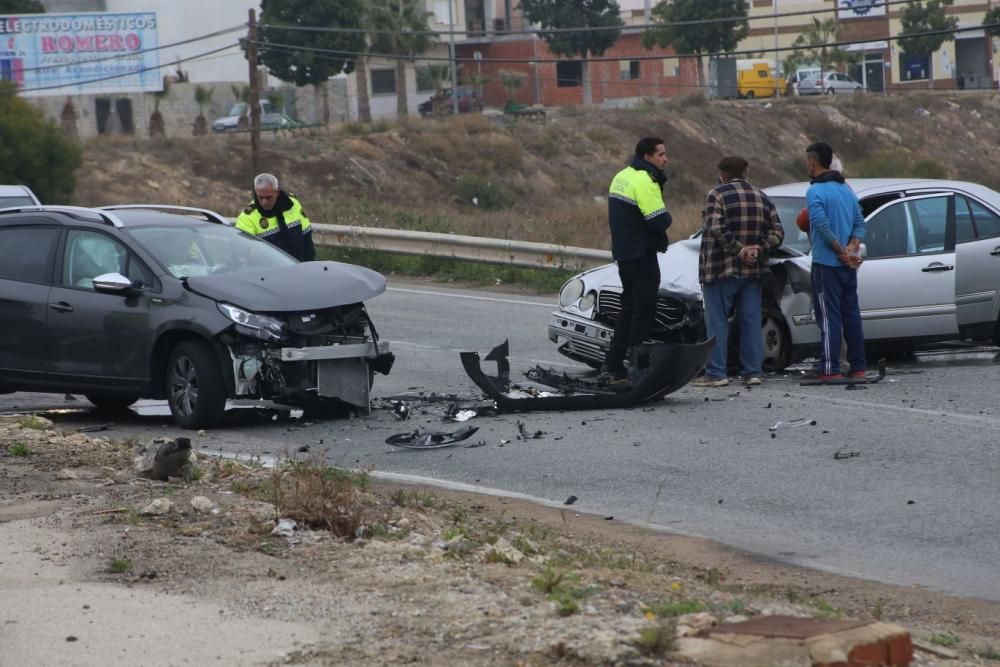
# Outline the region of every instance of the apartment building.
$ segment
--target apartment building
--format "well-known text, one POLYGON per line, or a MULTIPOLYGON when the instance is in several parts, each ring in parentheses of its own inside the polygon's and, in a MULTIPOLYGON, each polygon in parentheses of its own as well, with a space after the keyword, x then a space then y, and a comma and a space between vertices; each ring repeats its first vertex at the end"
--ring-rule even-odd
POLYGON ((902 32, 901 18, 905 4, 896 0, 757 0, 751 0, 751 27, 749 35, 739 46, 740 50, 761 51, 773 60, 775 49, 779 49, 778 62, 783 60, 792 44, 814 17, 823 20, 834 16, 842 25, 841 41, 852 43, 841 48, 857 55, 857 61, 846 68, 849 75, 873 92, 901 92, 920 89, 966 89, 993 88, 998 78, 996 52, 999 45, 981 29, 983 18, 994 2, 981 0, 956 0, 946 13, 958 18, 960 31, 936 52, 929 55, 904 54, 895 38, 902 32), (787 16, 805 11, 802 15, 787 16))

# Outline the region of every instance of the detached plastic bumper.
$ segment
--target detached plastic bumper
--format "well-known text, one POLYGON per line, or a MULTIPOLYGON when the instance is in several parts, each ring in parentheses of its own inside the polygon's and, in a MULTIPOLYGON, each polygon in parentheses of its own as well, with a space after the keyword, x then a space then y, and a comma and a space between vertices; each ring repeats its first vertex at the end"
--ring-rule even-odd
POLYGON ((557 389, 562 395, 522 397, 510 395, 509 345, 507 341, 491 350, 485 359, 496 362, 498 370, 497 376, 489 376, 482 370, 479 352, 464 352, 460 354, 463 366, 470 379, 495 402, 500 412, 625 408, 660 398, 675 391, 692 380, 705 365, 714 343, 714 338, 697 344, 677 344, 643 345, 633 357, 642 360, 629 371, 628 385, 623 386, 607 385, 596 382, 596 371, 573 374, 537 367, 526 374, 530 380, 557 389))

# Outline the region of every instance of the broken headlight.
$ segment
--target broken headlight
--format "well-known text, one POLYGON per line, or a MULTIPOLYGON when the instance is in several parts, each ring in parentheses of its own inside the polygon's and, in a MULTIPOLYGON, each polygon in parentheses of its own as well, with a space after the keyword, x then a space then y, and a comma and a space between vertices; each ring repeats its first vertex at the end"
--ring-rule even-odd
POLYGON ((236 330, 240 333, 266 341, 277 341, 283 339, 283 323, 277 319, 251 312, 229 304, 221 303, 217 305, 219 309, 225 316, 236 324, 236 330))

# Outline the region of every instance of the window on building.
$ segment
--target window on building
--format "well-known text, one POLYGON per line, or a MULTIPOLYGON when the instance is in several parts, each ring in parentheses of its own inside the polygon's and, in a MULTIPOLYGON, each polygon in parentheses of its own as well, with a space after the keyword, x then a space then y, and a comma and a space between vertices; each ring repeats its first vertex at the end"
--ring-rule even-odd
POLYGON ((900 53, 900 73, 901 81, 925 80, 930 78, 930 55, 921 55, 900 53))
POLYGON ((620 60, 619 64, 620 80, 634 80, 640 78, 640 61, 636 60, 620 60))
POLYGON ((370 71, 371 77, 371 92, 374 95, 387 94, 396 94, 396 81, 395 70, 387 69, 374 69, 370 71))
POLYGON ((556 75, 558 87, 577 87, 582 85, 582 65, 581 61, 556 62, 556 75))

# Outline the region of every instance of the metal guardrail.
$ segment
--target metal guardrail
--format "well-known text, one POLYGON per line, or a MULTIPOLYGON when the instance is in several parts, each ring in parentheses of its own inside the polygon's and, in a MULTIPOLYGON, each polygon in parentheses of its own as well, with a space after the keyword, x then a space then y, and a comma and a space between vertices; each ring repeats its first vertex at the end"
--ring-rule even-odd
POLYGON ((428 232, 326 224, 312 224, 314 243, 318 245, 366 249, 410 255, 441 257, 536 268, 560 268, 577 269, 612 262, 611 251, 553 244, 537 243, 428 232))

